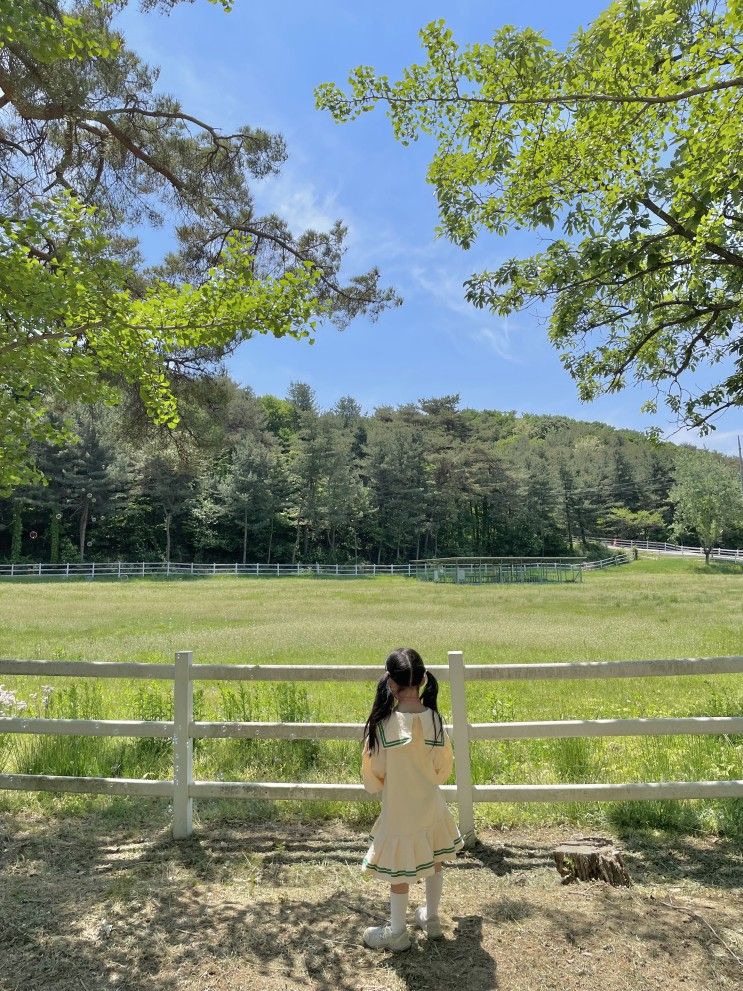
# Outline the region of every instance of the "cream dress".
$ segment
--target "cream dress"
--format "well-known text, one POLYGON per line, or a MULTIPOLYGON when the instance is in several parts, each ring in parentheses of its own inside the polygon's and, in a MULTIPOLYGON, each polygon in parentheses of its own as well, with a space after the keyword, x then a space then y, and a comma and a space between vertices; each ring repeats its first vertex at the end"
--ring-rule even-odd
POLYGON ((416 881, 434 874, 434 865, 451 858, 463 845, 463 840, 439 788, 450 776, 453 766, 452 746, 445 730, 436 738, 433 710, 425 709, 422 713, 394 712, 377 727, 377 749, 370 755, 365 746, 362 761, 363 785, 369 793, 376 795, 381 792, 382 810, 372 829, 371 845, 362 863, 362 871, 393 884, 416 881))

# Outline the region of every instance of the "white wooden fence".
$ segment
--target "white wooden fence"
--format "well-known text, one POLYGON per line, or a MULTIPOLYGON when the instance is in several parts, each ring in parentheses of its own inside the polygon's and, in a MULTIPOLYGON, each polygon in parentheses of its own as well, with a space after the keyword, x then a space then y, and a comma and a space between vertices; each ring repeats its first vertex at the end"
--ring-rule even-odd
MULTIPOLYGON (((302 563, 289 564, 174 562, 118 562, 52 563, 30 563, 0 564, 0 578, 112 578, 124 579, 151 576, 182 577, 204 577, 222 575, 257 577, 302 577, 357 578, 371 576, 393 575, 409 577, 428 577, 425 566, 416 562, 396 564, 336 564, 302 563)), ((567 563, 560 563, 560 559, 536 559, 530 564, 528 558, 520 558, 521 565, 503 565, 504 573, 508 568, 520 570, 522 575, 532 573, 537 577, 549 578, 549 573, 560 569, 579 571, 606 567, 630 562, 633 558, 623 551, 601 561, 585 561, 574 563, 576 559, 569 559, 567 563)), ((463 564, 460 568, 463 581, 476 566, 463 564)))
POLYGON ((416 576, 416 565, 411 563, 397 564, 336 564, 302 563, 289 564, 192 562, 135 562, 116 561, 110 562, 59 563, 55 564, 39 562, 30 563, 0 564, 0 577, 60 577, 64 578, 83 577, 87 578, 106 577, 122 578, 153 576, 204 576, 227 575, 267 577, 309 576, 338 577, 355 577, 385 575, 416 576))
MULTIPOLYGON (((703 548, 696 546, 679 545, 671 542, 643 540, 633 540, 614 538, 597 537, 593 538, 611 547, 630 548, 636 548, 663 554, 682 556, 704 556, 703 548)), ((711 558, 743 562, 743 550, 735 548, 725 548, 717 547, 711 549, 711 558)))
POLYGON ((600 570, 605 568, 619 566, 633 562, 633 557, 625 552, 621 552, 610 557, 597 560, 583 562, 581 566, 583 571, 600 570))
MULTIPOLYGON (((8 790, 144 796, 171 798, 173 809, 173 836, 180 839, 191 835, 193 799, 321 799, 333 801, 371 800, 359 784, 194 781, 193 774, 193 739, 209 738, 332 739, 361 740, 362 723, 313 723, 202 722, 193 720, 193 685, 195 681, 376 681, 382 672, 378 666, 337 666, 194 664, 192 652, 178 652, 174 664, 123 662, 0 660, 0 675, 157 679, 174 682, 174 719, 170 721, 79 720, 0 717, 0 733, 119 737, 170 737, 173 742, 173 780, 154 780, 13 774, 0 774, 0 789, 8 790)), ((515 785, 473 785, 470 764, 470 741, 687 734, 743 734, 743 716, 574 720, 470 724, 467 713, 466 682, 555 679, 635 678, 743 673, 743 656, 637 661, 473 665, 465 666, 462 651, 448 653, 448 666, 431 666, 438 680, 450 683, 453 722, 451 727, 456 757, 456 784, 442 789, 458 806, 461 832, 470 837, 474 834, 474 802, 562 802, 713 798, 743 798, 743 780, 515 785)))

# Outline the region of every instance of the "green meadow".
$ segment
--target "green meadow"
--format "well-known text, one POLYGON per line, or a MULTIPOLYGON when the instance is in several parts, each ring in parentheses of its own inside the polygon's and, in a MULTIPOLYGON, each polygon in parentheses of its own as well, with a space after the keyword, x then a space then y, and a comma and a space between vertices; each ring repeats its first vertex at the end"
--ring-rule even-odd
MULTIPOLYGON (((469 664, 707 656, 743 653, 743 567, 704 564, 698 561, 644 559, 621 568, 587 574, 582 585, 437 586, 403 578, 347 580, 219 578, 193 580, 33 581, 0 583, 0 657, 170 662, 176 650, 194 650, 195 663, 379 664, 394 646, 414 645, 429 664, 446 664, 446 650, 462 649, 469 664)), ((743 778, 743 737, 701 736, 473 743, 472 753, 476 783, 515 783, 743 778)), ((472 722, 573 718, 704 715, 743 715, 743 676, 567 682, 473 683, 467 691, 472 722)), ((196 688, 196 718, 249 720, 364 721, 371 704, 373 685, 338 683, 203 683, 196 688)), ((359 747, 347 742, 199 741, 196 750, 196 775, 201 778, 289 781, 358 781, 359 747)), ((481 821, 496 825, 566 821, 588 825, 639 826, 743 834, 743 800, 555 805, 483 805, 476 808, 481 821)), ((170 744, 161 740, 62 739, 0 735, 0 769, 31 773, 170 777, 170 744)), ((29 714, 74 718, 170 718, 172 696, 166 683, 19 678, 3 679, 29 714)), ((198 814, 209 817, 341 816, 351 821, 367 821, 374 807, 325 803, 242 803, 202 803, 198 814)), ((107 802, 125 815, 126 801, 4 794, 0 803, 64 811, 107 802)), ((442 688, 441 707, 446 715, 449 694, 442 688)))

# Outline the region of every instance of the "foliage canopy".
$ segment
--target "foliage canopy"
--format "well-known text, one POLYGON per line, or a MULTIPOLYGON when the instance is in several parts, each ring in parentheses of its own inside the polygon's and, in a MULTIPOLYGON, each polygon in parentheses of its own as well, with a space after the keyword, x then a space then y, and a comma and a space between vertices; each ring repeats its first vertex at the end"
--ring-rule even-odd
POLYGON ((511 258, 495 270, 474 274, 465 285, 468 300, 501 316, 543 302, 551 307, 549 333, 584 400, 621 389, 632 379, 655 387, 656 401, 662 395, 676 417, 705 431, 720 411, 743 402, 743 217, 741 151, 743 147, 743 6, 739 0, 617 0, 560 52, 535 30, 502 27, 489 43, 460 47, 442 20, 431 23, 420 32, 426 59, 405 69, 397 83, 364 65, 351 72, 348 91, 327 83, 316 90, 317 103, 342 123, 383 104, 403 145, 426 135, 437 144, 427 175, 437 194, 442 233, 466 249, 483 233, 503 234, 516 229, 556 231, 547 247, 528 258, 511 258), (713 384, 699 388, 692 375, 703 364, 717 366, 713 384))
MULTIPOLYGON (((0 335, 0 489, 8 490, 35 477, 30 441, 65 439, 64 412, 70 400, 110 400, 114 384, 136 385, 146 412, 157 422, 172 425, 178 420, 173 383, 208 367, 253 333, 311 336, 319 319, 328 318, 342 326, 361 311, 373 316, 397 299, 393 291, 381 289, 377 269, 341 282, 339 275, 347 230, 339 220, 330 231, 293 232, 279 216, 261 216, 254 201, 254 183, 279 170, 287 153, 282 137, 244 125, 230 135, 188 113, 174 97, 157 91, 157 72, 128 48, 112 19, 128 0, 0 0, 0 335), (144 268, 135 231, 176 218, 176 248, 155 268, 144 268)), ((168 9, 177 2, 150 0, 141 6, 168 9)))
POLYGON ((675 505, 674 528, 679 535, 692 530, 698 534, 708 564, 711 550, 719 541, 724 531, 743 524, 743 499, 734 470, 720 466, 717 471, 710 471, 709 461, 703 452, 693 449, 683 449, 677 456, 675 470, 675 482, 669 493, 670 501, 675 505))

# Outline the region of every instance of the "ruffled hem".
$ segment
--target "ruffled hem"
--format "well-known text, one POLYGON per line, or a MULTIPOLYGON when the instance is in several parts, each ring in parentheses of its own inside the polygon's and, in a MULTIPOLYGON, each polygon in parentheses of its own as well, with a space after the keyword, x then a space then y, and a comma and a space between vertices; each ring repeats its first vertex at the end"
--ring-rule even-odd
POLYGON ((463 848, 464 841, 452 819, 452 823, 441 822, 426 830, 408 836, 378 833, 372 837, 372 843, 362 862, 362 871, 365 875, 378 877, 392 883, 417 881, 433 874, 436 864, 445 862, 463 848))

